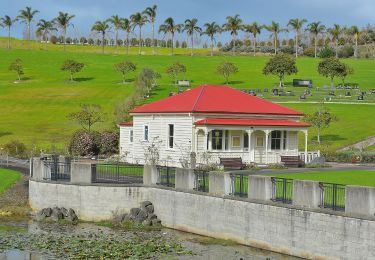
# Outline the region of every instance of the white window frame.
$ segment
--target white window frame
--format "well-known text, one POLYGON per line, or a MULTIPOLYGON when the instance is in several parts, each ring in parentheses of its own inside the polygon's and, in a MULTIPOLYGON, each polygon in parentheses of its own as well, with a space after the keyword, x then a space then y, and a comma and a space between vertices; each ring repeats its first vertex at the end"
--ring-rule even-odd
POLYGON ((241 148, 242 140, 241 141, 241 136, 239 135, 232 135, 231 138, 231 148, 233 148, 238 149, 236 148, 241 148), (234 142, 233 139, 235 138, 239 138, 239 144, 238 146, 234 146, 234 142))
POLYGON ((143 127, 143 141, 149 141, 150 133, 150 128, 148 124, 145 124, 143 127), (146 127, 147 129, 147 140, 146 137, 146 127))
POLYGON ((167 149, 169 149, 173 150, 175 147, 174 148, 175 132, 175 124, 171 123, 167 124, 167 149), (170 142, 170 126, 173 126, 173 137, 172 135, 173 140, 172 145, 170 142))
POLYGON ((256 148, 264 148, 265 144, 264 143, 264 136, 256 136, 255 145, 256 148), (262 146, 259 146, 258 143, 258 139, 262 139, 262 146))

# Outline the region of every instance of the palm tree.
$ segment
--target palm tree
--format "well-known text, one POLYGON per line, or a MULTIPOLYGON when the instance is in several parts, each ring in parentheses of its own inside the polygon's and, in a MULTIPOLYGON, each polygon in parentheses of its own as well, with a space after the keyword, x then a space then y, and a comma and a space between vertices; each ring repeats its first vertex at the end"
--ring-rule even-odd
POLYGON ((262 26, 260 26, 255 22, 252 23, 252 24, 245 26, 245 31, 252 34, 254 39, 253 42, 253 52, 254 56, 256 55, 256 51, 257 35, 261 34, 262 26))
POLYGON ((108 21, 96 21, 96 22, 93 26, 91 30, 91 31, 95 31, 102 34, 102 53, 104 53, 104 50, 105 36, 110 27, 109 26, 107 22, 108 21))
POLYGON ((171 37, 171 43, 172 41, 171 48, 171 55, 173 55, 174 36, 176 32, 180 32, 182 27, 182 24, 175 24, 175 23, 172 17, 170 17, 166 19, 162 25, 160 25, 159 29, 159 33, 162 32, 165 34, 166 34, 170 33, 171 37))
POLYGON ((157 5, 153 5, 152 7, 148 7, 144 10, 143 14, 144 14, 148 17, 148 21, 151 23, 152 27, 152 41, 153 53, 155 56, 155 36, 154 38, 155 27, 154 29, 156 15, 157 5))
POLYGON ((194 42, 194 33, 196 32, 200 34, 202 31, 202 30, 198 25, 197 27, 198 20, 195 18, 191 19, 189 19, 185 20, 185 22, 183 30, 187 32, 187 35, 191 37, 191 56, 193 56, 194 42))
POLYGON ((136 13, 130 16, 130 19, 134 27, 138 26, 139 28, 139 55, 141 54, 142 42, 142 26, 146 24, 148 20, 146 15, 143 14, 139 12, 136 13))
POLYGON ((358 40, 360 33, 360 31, 357 26, 351 26, 348 31, 351 36, 353 37, 355 45, 354 57, 357 58, 358 58, 358 40))
POLYGON ((57 31, 57 30, 54 26, 53 21, 47 21, 43 19, 41 19, 37 24, 38 27, 36 32, 41 35, 43 39, 45 42, 45 50, 47 50, 47 46, 48 36, 52 31, 57 31))
POLYGON ((317 22, 313 22, 309 24, 307 29, 312 35, 313 33, 314 39, 314 57, 317 58, 317 46, 318 38, 319 34, 322 34, 325 30, 325 26, 320 23, 322 22, 319 21, 317 22))
POLYGON ((31 24, 35 15, 40 11, 36 10, 32 10, 32 8, 31 7, 27 7, 23 10, 20 10, 18 15, 17 18, 27 25, 27 29, 28 35, 27 33, 28 46, 29 51, 31 48, 31 41, 30 43, 31 37, 31 24))
POLYGON ((6 27, 8 31, 8 49, 12 48, 11 47, 11 28, 16 21, 18 19, 11 19, 11 17, 7 15, 3 16, 5 17, 0 18, 0 26, 2 27, 6 27))
POLYGON ((334 41, 335 46, 336 58, 338 57, 338 41, 340 36, 342 32, 342 29, 340 25, 336 24, 335 23, 333 27, 328 29, 328 32, 331 34, 332 38, 333 43, 334 41))
POLYGON ((129 48, 129 35, 133 30, 133 28, 129 19, 125 18, 123 19, 122 20, 122 27, 121 27, 126 33, 126 42, 125 40, 126 48, 126 53, 128 56, 129 48))
POLYGON ((72 25, 71 20, 76 16, 74 15, 70 15, 67 13, 59 12, 59 15, 54 19, 54 23, 62 30, 63 36, 64 52, 66 49, 66 37, 67 29, 69 26, 73 26, 73 23, 72 25))
POLYGON ((233 38, 232 40, 233 42, 233 55, 235 54, 236 40, 238 33, 238 31, 242 30, 243 27, 242 20, 238 14, 234 16, 229 16, 226 18, 227 22, 223 25, 223 29, 230 32, 233 38))
POLYGON ((307 21, 306 19, 301 19, 295 18, 297 19, 290 19, 288 23, 288 26, 291 26, 292 28, 295 32, 295 51, 296 59, 298 56, 298 49, 299 45, 298 42, 299 38, 299 34, 303 26, 307 21))
POLYGON ((210 37, 211 43, 211 56, 213 56, 214 43, 215 39, 215 34, 220 33, 221 31, 221 27, 215 22, 211 22, 213 23, 207 23, 203 26, 205 26, 205 29, 203 33, 201 34, 204 34, 210 37))
POLYGON ((115 30, 115 37, 116 53, 118 53, 118 32, 122 27, 123 21, 124 20, 117 15, 115 15, 108 19, 107 18, 107 22, 111 23, 113 26, 115 30))
POLYGON ((272 39, 273 37, 274 45, 274 53, 277 54, 277 47, 278 37, 279 33, 283 32, 287 32, 287 29, 282 29, 278 23, 274 21, 272 21, 271 25, 267 26, 265 26, 266 30, 268 30, 271 34, 272 39))

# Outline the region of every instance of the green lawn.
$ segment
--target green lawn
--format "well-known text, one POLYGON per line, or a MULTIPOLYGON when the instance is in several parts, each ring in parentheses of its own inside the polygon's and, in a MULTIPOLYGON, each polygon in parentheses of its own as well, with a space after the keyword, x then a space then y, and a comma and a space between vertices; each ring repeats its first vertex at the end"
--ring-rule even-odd
POLYGON ((0 194, 4 192, 6 190, 13 184, 21 178, 21 173, 20 173, 16 171, 5 169, 1 169, 0 167, 0 194))
POLYGON ((302 180, 308 180, 324 182, 342 184, 350 185, 369 186, 375 186, 375 170, 345 170, 341 171, 334 171, 318 172, 314 172, 283 174, 268 174, 268 176, 272 176, 280 178, 284 178, 302 180))
MULTIPOLYGON (((62 150, 66 147, 67 141, 72 132, 79 129, 78 125, 71 122, 67 119, 68 113, 79 110, 79 105, 83 103, 92 103, 101 105, 106 115, 105 121, 94 128, 99 130, 113 128, 113 115, 116 104, 125 99, 134 89, 132 82, 128 84, 119 84, 121 77, 113 69, 113 64, 123 60, 130 60, 136 63, 138 68, 137 72, 129 75, 129 81, 134 80, 135 75, 143 68, 147 67, 157 70, 162 76, 158 83, 160 85, 146 102, 150 102, 167 96, 171 92, 178 92, 177 88, 171 83, 171 79, 165 72, 166 67, 172 63, 178 61, 186 65, 188 73, 180 78, 191 79, 193 87, 203 84, 223 84, 223 79, 215 74, 216 66, 223 61, 232 61, 239 67, 239 73, 232 77, 230 85, 240 89, 270 89, 278 83, 276 78, 262 76, 262 68, 269 57, 193 56, 183 55, 171 56, 133 55, 127 56, 123 55, 86 53, 77 47, 85 48, 90 46, 76 46, 78 50, 65 52, 54 50, 53 51, 16 49, 9 50, 0 48, 0 111, 2 111, 0 119, 0 145, 12 140, 17 139, 25 143, 30 147, 35 145, 36 149, 50 149, 52 145, 62 150), (68 75, 60 70, 61 63, 68 58, 75 59, 85 63, 86 67, 76 77, 79 82, 73 84, 67 83, 68 75), (22 58, 24 65, 25 81, 17 84, 13 83, 16 78, 15 73, 8 71, 8 65, 17 58, 22 58)), ((370 116, 375 114, 375 105, 350 105, 328 104, 328 108, 337 115, 339 121, 335 122, 330 129, 324 130, 322 139, 328 141, 335 148, 350 144, 375 134, 375 130, 370 116)), ((371 60, 348 60, 344 61, 354 66, 355 74, 349 78, 347 82, 355 82, 365 89, 372 89, 375 85, 375 62, 371 60)), ((293 78, 311 78, 318 87, 330 82, 316 73, 317 60, 310 58, 298 58, 298 65, 299 73, 295 76, 286 77, 286 83, 290 85, 293 78)), ((264 97, 277 102, 292 101, 298 101, 298 96, 304 89, 287 87, 297 93, 295 97, 273 97, 268 93, 264 93, 264 97)), ((312 112, 316 104, 303 103, 286 105, 307 112, 312 112)), ((327 91, 320 91, 305 101, 317 101, 327 95, 327 91)), ((353 96, 350 100, 337 96, 334 101, 349 101, 357 103, 353 90, 353 96)), ((367 102, 375 101, 375 94, 366 98, 367 102)), ((315 132, 310 131, 309 139, 316 139, 315 132)), ((136 53, 136 49, 131 53, 136 53)))

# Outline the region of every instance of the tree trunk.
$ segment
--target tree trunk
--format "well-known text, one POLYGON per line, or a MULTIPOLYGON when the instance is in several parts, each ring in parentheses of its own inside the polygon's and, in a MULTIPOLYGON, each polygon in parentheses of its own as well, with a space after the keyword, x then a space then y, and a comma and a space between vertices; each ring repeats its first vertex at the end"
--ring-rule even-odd
POLYGON ((152 44, 153 50, 153 54, 154 56, 156 52, 155 51, 155 44, 154 29, 154 22, 152 22, 152 44))
POLYGON ((191 39, 191 56, 195 55, 194 54, 193 52, 194 46, 194 42, 193 44, 194 38, 193 40, 194 34, 192 34, 191 39))
POLYGON ((47 50, 47 39, 46 35, 44 35, 45 45, 45 50, 47 50))
POLYGON ((105 37, 105 33, 103 33, 102 36, 102 54, 104 54, 104 45, 105 37))
POLYGON ((213 56, 214 44, 212 36, 211 39, 211 56, 213 56))
POLYGON ((72 83, 74 81, 73 78, 73 73, 70 73, 70 78, 72 83))
POLYGON ((66 28, 64 28, 63 33, 63 37, 64 51, 66 51, 66 28))
POLYGON ((355 55, 354 55, 357 60, 358 56, 358 38, 356 35, 355 40, 355 55))
POLYGON ((129 50, 129 32, 127 32, 126 41, 126 53, 128 56, 129 50))
POLYGON ((29 21, 28 23, 28 48, 30 51, 31 47, 31 26, 29 21))
POLYGON ((315 36, 314 45, 314 57, 317 58, 317 35, 315 36))
POLYGON ((233 38, 233 42, 232 55, 235 56, 236 44, 236 36, 234 33, 233 38))
POLYGON ((331 87, 334 87, 334 80, 333 82, 334 78, 332 76, 331 79, 331 87))
POLYGON ((142 26, 139 26, 139 53, 137 54, 141 55, 142 43, 141 27, 142 26))
POLYGON ((335 55, 337 59, 338 57, 338 41, 336 38, 335 44, 336 46, 335 51, 335 55))
POLYGON ((118 54, 118 30, 116 27, 115 41, 116 50, 116 54, 118 54))
POLYGON ((11 48, 10 43, 10 26, 8 26, 8 49, 10 49, 11 48))
POLYGON ((319 145, 321 143, 320 138, 320 129, 318 126, 317 131, 317 139, 319 145))
POLYGON ((277 52, 277 37, 275 34, 274 39, 274 50, 275 48, 274 53, 276 56, 277 52))
POLYGON ((298 58, 298 33, 296 30, 295 43, 295 57, 298 58))
POLYGON ((123 84, 127 83, 126 82, 125 77, 125 73, 123 73, 123 84))
POLYGON ((173 47, 174 43, 173 45, 174 41, 173 43, 174 40, 174 36, 172 33, 171 40, 171 55, 173 56, 174 55, 173 50, 174 45, 173 47))
POLYGON ((254 36, 253 49, 253 54, 255 58, 256 55, 256 36, 254 36))
POLYGON ((18 77, 18 80, 21 81, 21 78, 20 73, 17 73, 18 77))

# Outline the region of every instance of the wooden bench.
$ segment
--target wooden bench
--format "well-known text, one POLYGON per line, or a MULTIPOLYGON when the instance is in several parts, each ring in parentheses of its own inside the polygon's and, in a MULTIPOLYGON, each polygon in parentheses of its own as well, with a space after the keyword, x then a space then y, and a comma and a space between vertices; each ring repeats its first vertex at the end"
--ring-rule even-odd
POLYGON ((239 170, 244 169, 246 165, 242 162, 242 158, 220 158, 220 165, 223 165, 224 167, 224 169, 239 170))
POLYGON ((298 156, 281 156, 281 162, 284 163, 285 166, 290 167, 301 167, 305 165, 304 161, 298 156))

